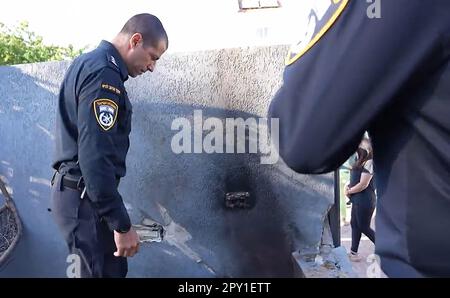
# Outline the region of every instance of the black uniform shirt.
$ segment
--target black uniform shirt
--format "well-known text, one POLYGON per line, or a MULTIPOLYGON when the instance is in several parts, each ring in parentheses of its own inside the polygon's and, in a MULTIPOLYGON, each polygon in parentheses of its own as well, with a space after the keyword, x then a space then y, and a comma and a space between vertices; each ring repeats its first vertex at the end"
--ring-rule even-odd
POLYGON ((324 173, 338 168, 356 150, 365 130, 369 131, 374 147, 374 170, 379 198, 376 219, 376 253, 380 255, 384 271, 391 276, 450 276, 450 26, 450 0, 397 0, 381 1, 380 18, 368 18, 369 2, 359 0, 355 1, 330 1, 330 9, 325 14, 315 12, 311 14, 310 24, 325 24, 311 35, 311 42, 301 50, 294 48, 288 57, 284 75, 284 83, 271 103, 269 116, 280 119, 280 155, 291 168, 302 173, 324 173))
POLYGON ((129 217, 117 188, 120 177, 124 176, 126 172, 125 160, 129 146, 129 135, 131 128, 131 120, 132 108, 124 87, 124 82, 128 77, 126 65, 118 52, 110 42, 102 41, 98 48, 75 59, 66 74, 60 90, 56 123, 56 149, 53 167, 57 170, 61 165, 75 167, 74 163, 79 162, 79 168, 84 179, 88 196, 97 208, 99 215, 105 219, 111 230, 125 231, 129 229, 130 225, 129 217))

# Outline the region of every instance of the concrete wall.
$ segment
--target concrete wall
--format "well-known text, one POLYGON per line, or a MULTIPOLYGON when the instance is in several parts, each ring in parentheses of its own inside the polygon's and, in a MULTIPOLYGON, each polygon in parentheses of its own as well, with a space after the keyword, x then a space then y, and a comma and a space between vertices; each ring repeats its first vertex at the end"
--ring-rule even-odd
MULTIPOLYGON (((119 188, 134 223, 139 223, 146 217, 165 225, 167 236, 163 242, 142 245, 140 253, 129 261, 129 277, 282 277, 293 276, 292 252, 302 249, 316 249, 321 239, 324 218, 333 200, 333 176, 305 176, 294 173, 281 162, 272 165, 260 164, 260 154, 221 154, 217 153, 175 154, 171 149, 171 139, 179 131, 171 130, 172 121, 179 116, 193 121, 194 110, 201 110, 203 117, 234 118, 264 117, 271 99, 281 82, 285 47, 236 49, 174 54, 163 57, 154 73, 128 80, 126 86, 133 105, 133 126, 130 151, 127 159, 128 171, 119 188), (224 203, 226 193, 232 191, 250 191, 253 207, 249 209, 227 209, 224 203)), ((69 62, 0 67, 0 173, 9 183, 24 225, 24 235, 10 260, 0 271, 0 276, 65 276, 67 251, 48 210, 50 204, 49 200, 54 123, 58 88, 69 62)))

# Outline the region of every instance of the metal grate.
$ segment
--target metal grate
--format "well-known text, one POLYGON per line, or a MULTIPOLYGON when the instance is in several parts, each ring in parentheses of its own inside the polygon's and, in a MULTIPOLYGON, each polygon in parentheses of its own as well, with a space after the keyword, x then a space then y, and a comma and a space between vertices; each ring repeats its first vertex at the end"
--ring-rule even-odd
POLYGON ((0 177, 0 188, 1 192, 5 198, 5 203, 0 209, 0 267, 6 261, 9 256, 16 246, 21 236, 22 230, 22 225, 14 203, 6 188, 5 184, 3 182, 0 177))
POLYGON ((15 219, 15 216, 11 210, 4 205, 0 210, 0 260, 4 253, 11 245, 16 237, 18 233, 18 226, 15 219))

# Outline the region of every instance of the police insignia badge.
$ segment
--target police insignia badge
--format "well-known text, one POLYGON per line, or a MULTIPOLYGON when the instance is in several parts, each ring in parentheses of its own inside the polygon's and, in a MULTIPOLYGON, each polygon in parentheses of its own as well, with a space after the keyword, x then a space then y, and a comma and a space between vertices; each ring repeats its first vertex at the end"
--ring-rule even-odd
POLYGON ((316 0, 309 14, 309 20, 301 36, 297 37, 298 42, 295 42, 291 47, 285 60, 285 64, 288 65, 292 64, 302 56, 316 44, 320 39, 333 25, 348 4, 349 0, 316 0))
POLYGON ((116 66, 118 69, 118 65, 114 56, 110 56, 110 62, 116 66))
POLYGON ((94 112, 98 123, 102 129, 106 131, 112 128, 115 123, 117 118, 118 108, 117 104, 113 101, 109 99, 96 99, 93 104, 94 112))

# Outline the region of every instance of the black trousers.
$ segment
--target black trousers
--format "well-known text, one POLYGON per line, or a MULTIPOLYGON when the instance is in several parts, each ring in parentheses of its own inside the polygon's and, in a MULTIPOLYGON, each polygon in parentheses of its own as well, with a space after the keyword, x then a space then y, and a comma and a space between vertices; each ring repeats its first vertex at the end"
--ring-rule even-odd
POLYGON ((356 253, 358 251, 360 240, 363 233, 375 244, 375 234, 374 230, 370 226, 371 219, 375 208, 375 200, 365 197, 361 198, 356 198, 352 204, 351 216, 352 240, 351 251, 356 253), (356 200, 360 200, 360 201, 355 203, 356 200))
POLYGON ((102 277, 125 277, 128 270, 127 259, 123 257, 115 257, 113 254, 116 250, 114 239, 114 233, 110 231, 106 223, 100 219, 87 195, 81 200, 81 191, 61 186, 62 175, 56 174, 52 188, 51 194, 52 200, 52 211, 55 220, 69 248, 69 253, 77 256, 80 263, 79 277, 85 278, 102 277))

